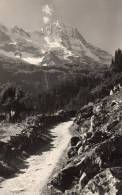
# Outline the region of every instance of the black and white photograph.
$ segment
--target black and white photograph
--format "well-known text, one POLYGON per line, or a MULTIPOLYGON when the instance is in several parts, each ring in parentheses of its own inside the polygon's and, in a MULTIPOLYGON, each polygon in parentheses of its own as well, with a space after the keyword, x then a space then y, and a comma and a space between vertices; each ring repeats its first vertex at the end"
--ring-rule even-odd
POLYGON ((0 195, 122 195, 122 0, 0 0, 0 195))

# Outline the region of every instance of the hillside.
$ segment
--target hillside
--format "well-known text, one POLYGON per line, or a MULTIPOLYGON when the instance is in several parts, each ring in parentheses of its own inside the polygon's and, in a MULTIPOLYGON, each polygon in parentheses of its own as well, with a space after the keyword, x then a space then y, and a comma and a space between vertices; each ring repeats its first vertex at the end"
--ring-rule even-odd
POLYGON ((71 142, 68 151, 67 150, 68 160, 64 166, 58 174, 52 179, 51 184, 56 188, 51 191, 55 194, 58 192, 61 194, 70 194, 75 193, 76 195, 83 194, 81 195, 104 194, 122 194, 121 184, 122 172, 122 168, 121 164, 122 154, 121 148, 122 142, 122 134, 121 130, 122 126, 122 89, 112 95, 100 100, 100 102, 96 104, 90 104, 81 108, 81 109, 75 119, 72 128, 73 137, 71 138, 71 142))
MULTIPOLYGON (((97 65, 93 67, 89 60, 87 61, 89 65, 71 64, 59 65, 51 65, 46 67, 42 66, 36 66, 23 61, 23 60, 16 58, 7 57, 3 55, 0 55, 0 82, 2 87, 8 83, 12 83, 22 88, 26 92, 32 95, 34 101, 36 105, 40 105, 39 110, 43 104, 50 104, 44 109, 48 109, 52 104, 54 108, 52 111, 57 109, 58 104, 58 109, 64 108, 66 106, 70 107, 70 109, 76 109, 74 103, 74 108, 72 108, 72 103, 73 99, 77 97, 77 96, 81 89, 86 97, 88 91, 99 83, 105 71, 108 71, 108 69, 105 65, 99 66, 97 65), (57 101, 57 106, 55 103, 57 101), (55 98, 55 102, 53 101, 55 98)), ((49 59, 45 59, 46 61, 49 60, 50 64, 50 56, 45 56, 49 59)), ((57 59, 54 57, 55 61, 57 59)), ((81 100, 82 105, 82 101, 83 97, 81 100)), ((104 76, 103 79, 104 81, 104 76)))

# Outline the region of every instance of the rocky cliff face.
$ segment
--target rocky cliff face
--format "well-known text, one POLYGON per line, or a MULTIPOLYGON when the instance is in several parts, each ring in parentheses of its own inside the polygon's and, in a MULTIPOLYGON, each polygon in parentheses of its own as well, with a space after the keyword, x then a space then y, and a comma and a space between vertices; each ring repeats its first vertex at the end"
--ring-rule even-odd
POLYGON ((94 105, 90 104, 82 108, 74 121, 72 128, 74 135, 71 140, 70 146, 67 153, 68 157, 68 161, 62 169, 52 180, 51 184, 58 190, 54 190, 53 192, 55 195, 57 191, 61 194, 74 194, 78 195, 80 194, 84 195, 101 194, 106 194, 115 195, 122 194, 122 185, 121 181, 122 177, 122 152, 121 148, 122 144, 122 130, 121 132, 122 124, 122 91, 117 92, 111 96, 102 99, 100 103, 94 105))

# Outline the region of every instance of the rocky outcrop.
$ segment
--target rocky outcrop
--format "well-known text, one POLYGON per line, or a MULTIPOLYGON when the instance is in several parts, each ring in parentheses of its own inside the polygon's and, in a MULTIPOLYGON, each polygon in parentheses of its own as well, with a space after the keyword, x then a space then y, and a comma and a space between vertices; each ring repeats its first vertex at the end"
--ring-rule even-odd
POLYGON ((119 92, 113 96, 103 99, 100 103, 93 105, 88 105, 82 108, 74 121, 73 127, 78 137, 79 134, 79 141, 77 137, 72 137, 70 145, 70 148, 67 153, 68 157, 68 161, 59 173, 52 179, 51 183, 54 187, 56 189, 60 190, 61 194, 74 194, 78 195, 80 194, 84 195, 95 194, 110 194, 115 195, 122 194, 122 185, 121 181, 122 177, 122 130, 121 132, 122 124, 122 100, 120 94, 122 92, 119 92), (113 105, 113 98, 117 103, 113 105), (76 140, 75 144, 73 141, 76 140))

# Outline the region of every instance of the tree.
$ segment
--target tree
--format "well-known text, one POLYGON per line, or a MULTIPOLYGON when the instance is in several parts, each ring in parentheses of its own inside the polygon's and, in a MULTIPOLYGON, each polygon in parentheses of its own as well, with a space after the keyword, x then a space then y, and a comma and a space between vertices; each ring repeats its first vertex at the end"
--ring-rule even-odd
POLYGON ((21 112, 26 111, 29 109, 30 109, 32 102, 31 103, 31 99, 21 88, 14 86, 16 85, 10 84, 9 83, 5 85, 1 91, 0 96, 0 102, 1 106, 6 113, 8 113, 9 118, 10 122, 11 120, 15 120, 19 119, 20 115, 21 112))
POLYGON ((122 52, 119 48, 116 52, 115 50, 115 56, 113 60, 112 58, 111 66, 111 70, 114 72, 122 72, 122 52))

